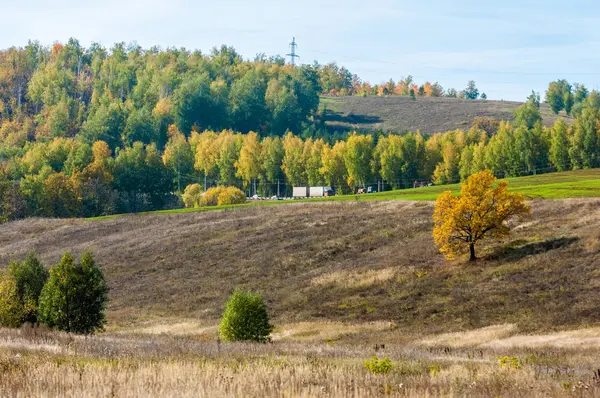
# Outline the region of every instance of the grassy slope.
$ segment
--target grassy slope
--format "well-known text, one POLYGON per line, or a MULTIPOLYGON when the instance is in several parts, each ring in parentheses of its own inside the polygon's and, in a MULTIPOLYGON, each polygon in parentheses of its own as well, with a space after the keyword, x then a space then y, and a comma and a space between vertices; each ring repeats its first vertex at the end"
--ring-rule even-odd
MULTIPOLYGON (((487 116, 502 120, 513 120, 513 111, 522 103, 507 101, 473 101, 450 98, 418 98, 414 101, 409 97, 393 96, 391 97, 322 97, 320 106, 328 110, 326 122, 330 129, 342 131, 354 130, 367 131, 377 130, 390 131, 414 131, 418 130, 429 133, 459 129, 469 129, 474 118, 478 116, 487 116)), ((540 109, 545 125, 552 125, 558 117, 552 113, 547 104, 542 104, 540 109)), ((573 119, 561 116, 569 122, 573 119)))
POLYGON ((431 204, 426 202, 390 201, 304 203, 266 208, 247 208, 230 211, 164 215, 135 215, 100 221, 29 219, 0 226, 0 264, 7 264, 9 259, 23 257, 28 250, 36 249, 47 264, 55 263, 63 251, 70 250, 77 254, 86 249, 94 251, 108 278, 111 290, 110 320, 113 326, 137 324, 144 321, 171 322, 160 318, 193 319, 210 325, 217 322, 227 296, 235 286, 264 291, 277 324, 311 321, 393 321, 406 333, 451 331, 507 322, 516 323, 521 330, 536 330, 600 322, 600 274, 597 269, 600 258, 600 240, 597 228, 600 222, 600 199, 572 199, 564 201, 534 201, 533 219, 518 226, 513 234, 492 246, 484 245, 479 253, 486 258, 475 265, 445 261, 434 248, 431 236, 431 204))

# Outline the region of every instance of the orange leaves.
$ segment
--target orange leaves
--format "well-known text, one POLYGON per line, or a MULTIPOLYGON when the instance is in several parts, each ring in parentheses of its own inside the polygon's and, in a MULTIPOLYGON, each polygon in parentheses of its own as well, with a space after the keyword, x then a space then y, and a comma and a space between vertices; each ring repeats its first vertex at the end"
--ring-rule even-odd
POLYGON ((57 43, 53 45, 52 49, 52 53, 53 59, 56 59, 57 57, 61 52, 63 48, 63 45, 59 43, 57 43))
POLYGON ((436 201, 433 217, 434 225, 433 235, 435 243, 447 258, 452 259, 454 255, 463 251, 468 248, 471 252, 471 261, 475 260, 475 245, 484 238, 502 237, 510 231, 506 221, 513 217, 522 217, 530 213, 529 207, 525 204, 523 195, 508 192, 508 186, 506 181, 501 181, 494 187, 496 179, 490 171, 483 171, 473 175, 462 185, 460 196, 454 196, 450 190, 440 195, 436 201))

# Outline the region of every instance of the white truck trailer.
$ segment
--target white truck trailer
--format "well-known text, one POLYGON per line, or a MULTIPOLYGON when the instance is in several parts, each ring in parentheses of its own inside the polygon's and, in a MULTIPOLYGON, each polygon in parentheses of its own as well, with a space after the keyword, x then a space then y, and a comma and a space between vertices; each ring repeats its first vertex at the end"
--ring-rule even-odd
POLYGON ((315 198, 320 197, 333 196, 334 192, 331 187, 323 186, 316 187, 293 187, 293 198, 315 198))

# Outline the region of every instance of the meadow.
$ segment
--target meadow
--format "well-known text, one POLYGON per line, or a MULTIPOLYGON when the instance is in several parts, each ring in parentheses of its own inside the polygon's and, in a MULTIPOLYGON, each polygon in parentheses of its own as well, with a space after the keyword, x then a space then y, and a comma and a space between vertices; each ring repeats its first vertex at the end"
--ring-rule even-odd
POLYGON ((204 396, 219 397, 284 397, 473 396, 519 396, 538 397, 559 396, 576 397, 600 395, 600 378, 597 360, 600 350, 600 329, 592 329, 544 335, 518 335, 516 325, 504 324, 468 332, 422 338, 403 344, 390 344, 381 349, 367 343, 351 345, 333 342, 277 340, 267 344, 221 344, 215 341, 204 341, 193 336, 145 335, 127 336, 112 334, 89 337, 74 336, 27 327, 17 331, 0 330, 0 395, 13 397, 40 396, 88 397, 139 396, 188 397, 204 396), (374 355, 391 359, 391 367, 383 373, 371 372, 363 363, 374 355))
POLYGON ((449 186, 409 190, 421 200, 399 200, 387 193, 295 202, 279 206, 253 204, 216 211, 138 214, 102 219, 27 219, 0 225, 0 264, 23 258, 28 251, 36 251, 47 266, 56 263, 64 251, 92 250, 108 281, 110 292, 107 331, 93 336, 77 336, 26 326, 18 330, 0 329, 0 396, 233 396, 237 397, 292 396, 600 396, 600 327, 600 275, 596 265, 600 263, 600 198, 558 199, 565 194, 598 196, 595 170, 524 177, 509 181, 514 190, 529 192, 532 218, 514 224, 511 235, 479 246, 480 260, 470 265, 464 257, 448 262, 436 251, 432 239, 432 202, 427 200, 449 186), (217 339, 219 321, 226 299, 235 287, 264 292, 275 329, 270 344, 224 343, 217 339), (373 373, 364 364, 373 357, 390 360, 390 369, 382 373, 373 373))

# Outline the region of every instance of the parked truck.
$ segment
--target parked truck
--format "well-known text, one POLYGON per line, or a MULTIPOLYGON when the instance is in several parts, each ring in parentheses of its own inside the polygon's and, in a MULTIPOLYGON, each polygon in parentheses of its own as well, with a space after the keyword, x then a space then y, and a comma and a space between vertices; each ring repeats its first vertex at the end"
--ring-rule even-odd
POLYGON ((309 187, 293 187, 293 195, 291 195, 295 198, 304 198, 309 197, 309 187))
POLYGON ((293 198, 315 198, 320 197, 333 196, 334 192, 332 188, 327 186, 319 186, 315 187, 293 187, 293 198))

